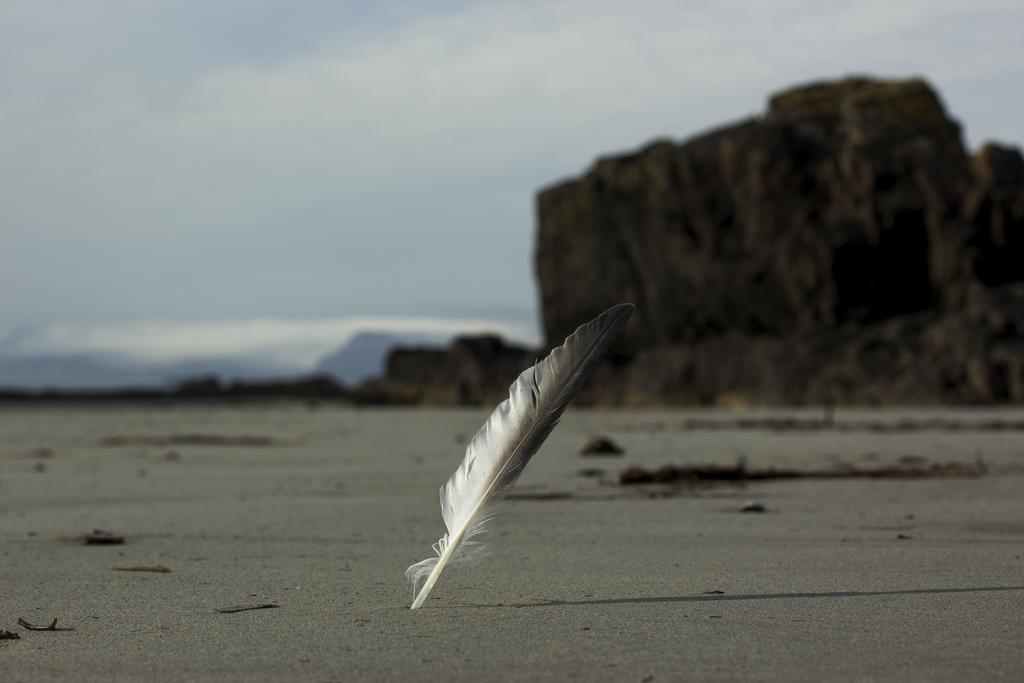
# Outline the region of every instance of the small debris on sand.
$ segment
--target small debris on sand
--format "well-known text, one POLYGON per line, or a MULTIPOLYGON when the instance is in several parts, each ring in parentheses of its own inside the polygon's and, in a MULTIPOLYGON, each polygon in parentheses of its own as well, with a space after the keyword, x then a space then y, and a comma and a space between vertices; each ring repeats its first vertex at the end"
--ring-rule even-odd
POLYGON ((253 610, 277 608, 280 606, 274 603, 262 603, 260 604, 253 604, 230 606, 221 608, 217 608, 213 611, 220 613, 234 613, 253 610))
POLYGON ((159 563, 158 565, 138 565, 134 566, 112 567, 112 570, 116 571, 137 572, 169 573, 173 570, 168 567, 159 563))
POLYGON ((762 502, 755 500, 748 500, 743 503, 740 508, 740 512, 747 513, 758 513, 765 512, 766 508, 762 502))
POLYGON ((600 436, 595 436, 588 440, 580 450, 580 454, 586 456, 591 456, 595 455, 602 456, 618 456, 624 454, 624 449, 608 437, 600 436))
POLYGON ((595 478, 600 477, 606 474, 608 472, 602 468, 585 468, 578 470, 577 475, 588 478, 595 478))
POLYGON ((20 635, 16 632, 0 629, 0 640, 11 640, 20 639, 20 635))
POLYGON ((84 536, 84 542, 88 545, 117 545, 124 544, 125 538, 122 536, 112 532, 100 529, 96 529, 84 536))
POLYGON ((33 624, 22 618, 17 619, 18 624, 27 630, 36 631, 69 631, 74 629, 67 627, 57 628, 58 618, 54 617, 52 621, 49 625, 41 625, 33 624))

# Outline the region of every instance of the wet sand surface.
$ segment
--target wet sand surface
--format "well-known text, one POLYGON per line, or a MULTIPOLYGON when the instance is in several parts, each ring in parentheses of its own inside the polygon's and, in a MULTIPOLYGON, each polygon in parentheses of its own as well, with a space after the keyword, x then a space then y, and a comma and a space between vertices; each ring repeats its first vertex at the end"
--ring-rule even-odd
POLYGON ((422 610, 410 613, 405 567, 425 557, 443 530, 436 493, 489 410, 366 410, 286 404, 254 407, 186 407, 8 406, 0 409, 0 628, 19 633, 19 640, 0 640, 0 681, 236 681, 464 680, 470 681, 873 680, 1019 680, 1024 670, 1024 431, 1005 426, 1024 417, 1024 411, 837 411, 829 427, 776 429, 737 418, 819 417, 810 412, 610 411, 572 409, 528 469, 492 529, 493 553, 474 565, 449 568, 422 610), (930 463, 984 464, 985 475, 964 478, 787 480, 692 486, 619 486, 616 476, 628 466, 734 464, 742 457, 749 467, 824 468, 930 463), (621 457, 581 457, 579 447, 596 434, 609 436, 626 449, 621 457), (124 536, 124 544, 86 545, 81 538, 95 528, 124 536), (47 625, 56 616, 65 631, 27 631, 16 620, 47 625), (218 608, 261 604, 277 608, 221 613, 218 608), (738 512, 749 498, 765 505, 763 514, 738 512), (166 565, 167 574, 113 568, 166 565), (883 431, 865 426, 881 422, 906 427, 883 431))

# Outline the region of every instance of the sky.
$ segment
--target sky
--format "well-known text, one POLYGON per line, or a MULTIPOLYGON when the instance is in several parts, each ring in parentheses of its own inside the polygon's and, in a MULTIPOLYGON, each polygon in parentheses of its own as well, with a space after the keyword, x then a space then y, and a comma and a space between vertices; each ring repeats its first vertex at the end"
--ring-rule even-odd
POLYGON ((597 156, 630 150, 658 137, 683 138, 759 112, 771 93, 798 83, 856 73, 888 77, 925 76, 936 86, 972 148, 988 138, 1019 145, 1024 141, 1024 2, 867 1, 858 3, 719 1, 708 0, 421 2, 122 1, 1 0, 0 13, 0 350, 101 350, 161 358, 275 348, 297 366, 331 350, 356 328, 493 329, 525 342, 539 339, 536 284, 533 276, 534 194, 546 184, 582 173, 597 156))

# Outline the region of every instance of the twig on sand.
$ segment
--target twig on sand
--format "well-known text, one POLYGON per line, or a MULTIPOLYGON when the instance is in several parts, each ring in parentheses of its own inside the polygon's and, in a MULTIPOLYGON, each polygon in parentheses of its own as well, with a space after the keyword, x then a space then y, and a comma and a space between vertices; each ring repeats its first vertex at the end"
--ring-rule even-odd
POLYGON ((169 573, 173 570, 166 566, 161 564, 155 565, 145 565, 123 566, 117 566, 111 568, 115 571, 138 572, 169 573))
POLYGON ((74 629, 67 627, 57 627, 58 619, 56 616, 49 625, 44 626, 33 624, 22 618, 17 619, 18 624, 27 630, 36 631, 69 631, 74 629))
POLYGON ((272 603, 264 603, 262 604, 254 604, 230 606, 221 608, 217 608, 213 611, 220 613, 233 613, 245 611, 263 609, 278 608, 279 605, 272 603))

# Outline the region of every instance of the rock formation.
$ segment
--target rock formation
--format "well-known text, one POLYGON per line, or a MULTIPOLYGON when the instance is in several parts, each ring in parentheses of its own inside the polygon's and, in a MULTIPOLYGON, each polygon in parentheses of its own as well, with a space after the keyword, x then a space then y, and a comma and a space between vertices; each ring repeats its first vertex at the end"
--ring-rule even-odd
POLYGON ((1019 150, 988 144, 972 157, 964 151, 958 124, 947 116, 933 89, 922 80, 892 81, 853 78, 797 88, 773 96, 764 116, 721 128, 680 144, 660 140, 632 154, 600 159, 582 176, 539 192, 536 258, 544 330, 549 344, 558 343, 573 328, 615 302, 634 301, 638 312, 616 350, 618 367, 606 371, 591 393, 594 401, 622 403, 992 402, 1024 400, 1024 163, 1019 150))
MULTIPOLYGON (((596 404, 916 404, 1024 402, 1024 161, 1019 150, 988 143, 972 157, 964 149, 958 124, 948 116, 932 88, 922 80, 896 81, 851 78, 797 88, 770 97, 767 113, 680 143, 658 141, 634 153, 601 159, 580 178, 563 182, 539 192, 536 264, 547 347, 560 343, 576 326, 622 300, 638 304, 634 320, 578 402, 596 404)), ((508 346, 495 337, 461 338, 448 349, 408 348, 391 352, 384 376, 354 390, 357 402, 494 405, 520 370, 545 352, 508 346)))
POLYGON ((521 372, 539 358, 534 350, 507 344, 496 335, 458 337, 447 349, 428 347, 398 347, 388 355, 385 373, 380 379, 368 381, 355 390, 352 400, 365 404, 389 404, 494 405, 508 397, 508 388, 521 372))

